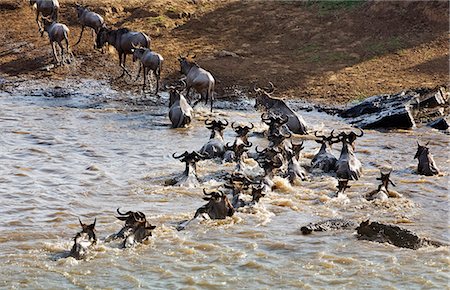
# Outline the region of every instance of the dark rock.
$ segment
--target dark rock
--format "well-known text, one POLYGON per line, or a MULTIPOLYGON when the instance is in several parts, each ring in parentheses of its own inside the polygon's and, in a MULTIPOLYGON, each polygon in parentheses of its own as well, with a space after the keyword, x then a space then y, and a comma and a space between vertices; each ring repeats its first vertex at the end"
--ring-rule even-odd
POLYGON ((433 246, 437 247, 442 246, 446 246, 443 243, 422 238, 413 232, 402 228, 397 226, 378 223, 379 222, 370 222, 368 220, 361 223, 356 229, 358 234, 358 238, 361 239, 383 243, 388 243, 400 247, 412 249, 417 249, 426 246, 433 246))
POLYGON ((428 126, 429 126, 436 129, 441 130, 448 130, 450 126, 449 123, 450 123, 449 118, 449 116, 447 116, 443 118, 440 118, 434 121, 429 123, 428 126))
POLYGON ((425 94, 419 96, 418 100, 414 103, 412 103, 412 107, 415 109, 425 108, 432 108, 445 105, 446 101, 446 96, 445 92, 443 88, 439 88, 438 90, 433 90, 425 94))
POLYGON ((305 226, 301 227, 301 229, 300 229, 304 235, 310 234, 314 231, 325 231, 341 229, 353 229, 358 225, 354 222, 349 220, 343 219, 330 219, 328 220, 323 221, 316 223, 311 223, 305 226))

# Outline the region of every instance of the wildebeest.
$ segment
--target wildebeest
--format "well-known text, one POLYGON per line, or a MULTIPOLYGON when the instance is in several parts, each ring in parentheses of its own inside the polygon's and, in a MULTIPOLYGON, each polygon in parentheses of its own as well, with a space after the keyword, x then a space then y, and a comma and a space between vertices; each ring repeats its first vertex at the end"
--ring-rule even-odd
POLYGON ((185 169, 182 175, 178 178, 174 180, 174 185, 189 187, 194 187, 199 185, 199 183, 196 169, 196 163, 206 157, 193 150, 190 154, 187 150, 182 154, 176 157, 175 152, 172 156, 173 158, 178 159, 182 162, 185 162, 185 169))
POLYGON ((435 175, 439 174, 439 170, 436 165, 433 157, 429 150, 428 146, 429 142, 424 145, 425 146, 420 145, 417 141, 418 148, 416 153, 414 157, 416 159, 418 159, 418 168, 417 170, 419 174, 429 176, 435 175))
POLYGON ((334 129, 329 136, 319 135, 315 131, 315 136, 322 139, 314 140, 321 145, 321 146, 318 152, 311 161, 311 169, 319 169, 326 172, 334 171, 336 166, 337 159, 332 152, 331 148, 333 143, 339 142, 340 141, 332 136, 334 129))
POLYGON ((252 143, 248 141, 248 135, 249 131, 255 127, 251 122, 251 127, 247 126, 235 125, 234 121, 231 125, 232 129, 236 132, 237 135, 234 142, 231 146, 226 143, 225 150, 223 161, 226 162, 237 162, 241 161, 241 159, 247 157, 243 154, 247 151, 247 148, 251 147, 252 143))
POLYGON ((311 223, 305 226, 301 227, 301 232, 305 235, 310 234, 314 231, 325 231, 341 229, 354 229, 357 225, 356 223, 350 220, 344 219, 328 219, 330 220, 321 221, 317 223, 311 223))
POLYGON ((42 18, 44 25, 44 31, 48 33, 49 40, 52 47, 53 56, 56 64, 64 64, 65 60, 66 60, 63 46, 62 41, 65 41, 66 53, 69 57, 67 60, 68 63, 70 63, 70 58, 72 55, 69 44, 69 30, 67 26, 63 24, 53 21, 42 16, 42 18), (61 62, 58 58, 55 45, 57 43, 60 48, 61 52, 61 62))
POLYGON ((82 223, 79 218, 79 222, 83 230, 75 235, 74 239, 74 243, 69 254, 69 256, 74 258, 78 260, 80 259, 84 259, 90 247, 91 247, 97 243, 97 238, 95 232, 96 218, 93 223, 89 225, 82 223))
POLYGON ((264 170, 264 174, 260 180, 260 184, 261 183, 263 187, 263 191, 266 192, 271 191, 274 187, 274 183, 272 179, 273 179, 275 172, 275 170, 279 169, 283 164, 280 160, 279 158, 274 157, 270 159, 268 158, 260 158, 257 160, 260 167, 264 170))
MULTIPOLYGON (((98 33, 102 27, 105 27, 105 23, 103 17, 98 14, 94 12, 89 10, 88 8, 76 3, 76 6, 78 21, 81 25, 81 31, 80 36, 78 40, 75 45, 79 45, 78 44, 81 40, 85 27, 89 27, 93 29, 94 42, 95 42, 95 38, 98 33)), ((95 45, 94 43, 94 47, 95 49, 95 45)))
POLYGON ((258 109, 262 108, 267 112, 283 115, 288 117, 287 127, 294 133, 304 135, 308 133, 306 124, 302 117, 296 114, 283 100, 274 98, 270 94, 274 91, 274 87, 272 83, 268 83, 270 84, 270 88, 263 89, 254 87, 254 90, 256 94, 255 99, 256 99, 255 108, 258 109))
POLYGON ((236 194, 238 195, 233 196, 233 200, 232 203, 234 208, 237 209, 241 207, 252 206, 256 205, 262 197, 265 197, 265 193, 263 193, 264 187, 263 183, 256 186, 254 185, 251 186, 251 194, 252 198, 250 201, 241 199, 241 194, 236 194))
POLYGON ((406 229, 393 225, 384 224, 376 222, 371 222, 368 220, 362 222, 356 229, 358 234, 358 238, 361 239, 383 243, 388 243, 399 247, 413 249, 417 249, 426 246, 436 246, 434 247, 447 246, 440 242, 434 241, 424 238, 419 237, 417 234, 406 229))
POLYGON ((172 124, 172 128, 180 128, 187 127, 191 123, 193 116, 193 109, 188 103, 185 98, 180 92, 184 89, 174 86, 167 86, 166 89, 168 89, 170 97, 169 98, 169 118, 172 124))
POLYGON ((44 31, 43 30, 43 26, 39 21, 39 17, 41 13, 43 17, 48 17, 52 20, 56 22, 57 22, 58 18, 58 12, 60 7, 59 4, 58 0, 30 0, 30 5, 36 9, 36 21, 38 25, 39 31, 40 32, 44 31))
MULTIPOLYGON (((210 109, 212 113, 214 97, 215 80, 210 72, 202 68, 196 63, 187 59, 188 56, 181 56, 180 54, 178 59, 180 63, 180 73, 186 75, 186 81, 187 85, 186 90, 186 97, 190 100, 189 93, 191 88, 194 88, 202 97, 195 102, 194 101, 193 107, 202 100, 204 100, 206 105, 209 99, 210 103, 210 109)), ((195 54, 194 56, 191 58, 195 58, 195 54)))
POLYGON ((219 190, 208 193, 203 189, 204 196, 203 199, 209 202, 208 203, 199 208, 196 212, 194 216, 191 220, 183 221, 177 226, 177 230, 184 230, 189 223, 197 218, 198 216, 206 214, 210 219, 225 219, 226 217, 230 217, 234 214, 235 210, 230 202, 226 196, 223 192, 219 190))
POLYGON ((390 178, 390 175, 392 170, 388 171, 390 172, 385 173, 382 171, 380 171, 381 177, 376 179, 381 181, 381 183, 378 187, 378 189, 371 192, 366 195, 366 199, 369 200, 373 200, 377 199, 382 200, 386 200, 390 197, 401 197, 401 195, 395 191, 391 190, 388 189, 389 184, 396 186, 392 181, 390 178))
POLYGON ((275 113, 271 112, 267 113, 263 113, 261 116, 261 119, 265 124, 269 126, 269 129, 267 135, 268 139, 269 137, 275 134, 282 134, 287 132, 291 133, 289 129, 286 125, 289 119, 286 115, 279 115, 275 113))
POLYGON ((158 94, 160 78, 161 74, 162 66, 164 60, 162 56, 158 53, 154 52, 147 48, 134 47, 132 50, 133 54, 133 63, 138 59, 140 60, 141 64, 137 75, 136 80, 138 79, 142 68, 143 68, 143 75, 144 81, 142 90, 146 90, 145 89, 149 71, 150 72, 155 75, 156 81, 156 90, 155 94, 158 94))
POLYGON ((126 61, 126 54, 132 54, 133 46, 138 46, 144 48, 150 48, 150 39, 145 33, 132 31, 126 28, 122 28, 114 30, 106 27, 101 27, 97 34, 96 43, 97 48, 101 48, 107 43, 113 46, 117 51, 119 55, 119 64, 123 71, 119 78, 123 77, 126 72, 131 78, 131 75, 125 67, 126 61))
POLYGON ((345 195, 345 190, 351 187, 352 186, 348 185, 348 180, 346 179, 339 179, 338 182, 337 191, 334 195, 333 197, 340 197, 345 195))
POLYGON ((339 159, 336 163, 336 173, 338 178, 343 179, 354 180, 358 180, 361 174, 362 169, 360 168, 362 167, 361 163, 356 156, 354 152, 354 142, 357 137, 362 137, 364 133, 360 128, 360 134, 358 135, 354 132, 350 132, 349 134, 342 132, 337 136, 342 143, 342 147, 339 159))
MULTIPOLYGON (((286 158, 288 162, 287 169, 287 177, 290 183, 293 184, 301 180, 303 181, 306 180, 306 173, 304 169, 300 166, 299 160, 293 150, 288 150, 290 151, 286 151, 286 158)), ((298 156, 299 158, 300 152, 303 148, 303 146, 302 148, 303 142, 300 144, 296 144, 296 149, 298 152, 298 156)))
POLYGON ((223 136, 223 131, 229 122, 225 120, 223 123, 220 119, 219 121, 213 120, 211 121, 206 119, 205 123, 206 127, 211 130, 210 138, 206 144, 200 149, 199 153, 205 156, 209 159, 212 159, 217 157, 222 158, 225 151, 225 146, 223 136))
POLYGON ((119 232, 107 238, 107 241, 114 239, 123 239, 122 247, 127 248, 133 247, 136 243, 141 243, 149 238, 152 234, 152 230, 156 228, 156 226, 153 226, 147 222, 145 214, 139 211, 135 212, 129 211, 125 213, 121 213, 119 207, 116 212, 121 216, 115 217, 120 220, 125 221, 125 224, 119 232))

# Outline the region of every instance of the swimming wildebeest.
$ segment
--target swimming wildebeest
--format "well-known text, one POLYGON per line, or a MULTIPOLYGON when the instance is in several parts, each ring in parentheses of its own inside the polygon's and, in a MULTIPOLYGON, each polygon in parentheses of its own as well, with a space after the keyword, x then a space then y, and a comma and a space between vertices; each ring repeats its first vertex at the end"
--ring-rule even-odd
POLYGON ((307 133, 307 127, 305 122, 302 117, 297 115, 283 100, 274 98, 270 95, 274 90, 274 86, 270 81, 270 87, 262 89, 262 88, 253 87, 256 94, 255 99, 256 99, 255 108, 258 109, 263 109, 267 112, 282 115, 284 115, 288 117, 287 127, 294 133, 303 135, 307 133))
POLYGON ((142 91, 146 90, 145 89, 149 71, 155 76, 156 80, 156 90, 155 94, 158 94, 159 89, 159 85, 162 67, 163 61, 164 61, 163 57, 159 54, 150 50, 151 49, 137 47, 133 45, 132 54, 133 52, 133 63, 138 59, 140 60, 141 64, 137 75, 136 80, 138 79, 142 68, 143 68, 143 75, 144 81, 142 91))
POLYGON ((261 119, 265 124, 269 126, 269 127, 267 134, 267 138, 271 138, 269 137, 275 134, 282 134, 288 132, 290 133, 290 131, 286 124, 289 120, 288 116, 286 115, 279 115, 272 112, 268 112, 270 113, 264 113, 261 115, 261 119))
POLYGON ((72 55, 69 44, 69 30, 67 26, 63 24, 53 21, 44 17, 42 17, 43 22, 44 26, 44 31, 48 33, 49 40, 52 47, 53 56, 55 61, 57 65, 60 64, 64 64, 64 62, 70 63, 70 58, 72 55), (56 42, 60 48, 61 52, 61 60, 59 60, 57 55, 56 48, 56 42), (65 41, 66 53, 69 57, 66 61, 66 59, 63 45, 61 41, 65 41))
POLYGON ((150 48, 150 38, 145 34, 141 32, 130 31, 130 30, 126 28, 122 28, 114 30, 106 27, 101 27, 97 34, 96 43, 97 48, 101 48, 107 43, 113 46, 117 51, 119 55, 119 64, 123 71, 121 75, 117 78, 120 78, 127 74, 131 77, 131 75, 125 67, 126 61, 126 54, 132 54, 133 46, 138 46, 144 48, 150 48))
POLYGON ((351 187, 352 186, 348 185, 348 180, 346 179, 339 179, 338 181, 337 192, 331 197, 338 197, 345 196, 345 190, 351 187))
POLYGON ((435 175, 439 174, 439 170, 436 165, 433 157, 429 150, 428 146, 429 142, 424 145, 425 146, 420 145, 417 141, 418 148, 416 153, 414 157, 416 159, 418 159, 418 168, 417 170, 419 174, 429 176, 435 175))
MULTIPOLYGON (((215 80, 211 73, 206 70, 202 68, 196 63, 187 59, 188 55, 184 56, 179 55, 178 59, 180 63, 180 73, 186 75, 186 81, 187 85, 186 90, 186 98, 190 99, 189 94, 191 88, 193 88, 202 96, 198 100, 194 102, 193 107, 202 100, 204 100, 206 105, 209 99, 210 103, 211 113, 213 108, 215 80)), ((192 58, 195 58, 195 54, 192 58)))
POLYGON ((201 160, 205 159, 205 156, 202 155, 195 151, 190 152, 186 151, 182 154, 176 157, 175 152, 172 156, 173 158, 178 159, 182 162, 185 162, 185 169, 181 177, 175 179, 174 185, 189 187, 194 187, 199 185, 199 183, 196 169, 196 163, 201 160))
POLYGON ((230 218, 234 214, 235 210, 230 202, 226 196, 223 192, 218 190, 208 193, 203 189, 204 196, 203 199, 209 202, 208 203, 199 208, 196 212, 194 216, 191 220, 183 221, 177 226, 177 230, 184 230, 191 221, 195 220, 198 216, 206 214, 210 219, 224 219, 229 216, 230 218))
POLYGON ((40 33, 41 31, 41 37, 42 35, 43 27, 39 20, 39 17, 41 13, 43 17, 48 17, 52 20, 56 22, 57 22, 58 18, 59 4, 58 0, 30 0, 30 5, 36 9, 36 21, 38 25, 39 31, 40 33))
POLYGON ((354 132, 350 132, 349 134, 342 132, 336 137, 342 142, 342 147, 339 159, 336 163, 336 173, 338 178, 343 179, 354 180, 358 180, 361 174, 362 169, 360 168, 362 167, 361 163, 356 156, 354 152, 354 142, 357 137, 362 137, 364 133, 360 128, 360 133, 359 135, 354 132))
POLYGON ((447 246, 440 242, 430 240, 425 238, 421 238, 415 233, 397 226, 373 222, 367 220, 362 222, 356 229, 358 234, 358 238, 361 239, 383 243, 388 243, 399 247, 413 249, 417 249, 426 246, 436 246, 434 247, 447 246))
POLYGON ((270 191, 274 188, 275 184, 273 181, 273 178, 275 174, 275 170, 279 169, 283 164, 280 160, 279 158, 274 157, 270 159, 268 158, 259 158, 257 161, 259 165, 264 171, 264 175, 260 178, 260 182, 263 187, 263 191, 266 192, 270 191))
POLYGON ((156 228, 156 226, 153 226, 147 222, 145 214, 139 211, 135 212, 129 211, 125 213, 121 213, 118 207, 117 212, 120 216, 115 217, 120 220, 125 221, 124 227, 116 234, 112 235, 106 239, 108 241, 114 239, 124 239, 121 247, 127 248, 131 247, 138 243, 141 243, 149 238, 152 234, 152 230, 156 228))
POLYGON ((174 86, 166 86, 166 89, 169 90, 169 118, 172 124, 172 128, 181 128, 186 127, 190 124, 193 117, 193 109, 188 103, 183 95, 181 94, 182 88, 174 86))
MULTIPOLYGON (((78 21, 81 25, 81 31, 80 36, 78 40, 75 45, 79 45, 78 44, 81 40, 85 27, 89 27, 93 29, 93 33, 94 39, 102 27, 105 27, 105 23, 103 18, 98 14, 94 12, 89 10, 88 8, 76 3, 76 6, 78 21)), ((95 49, 95 45, 94 43, 94 47, 95 49)))
POLYGON ((223 161, 226 162, 237 162, 241 161, 241 159, 246 157, 246 154, 244 155, 248 148, 253 145, 248 140, 248 134, 250 130, 254 128, 254 124, 250 123, 251 126, 241 125, 237 125, 233 122, 231 125, 232 129, 236 132, 237 135, 234 142, 231 146, 227 143, 225 147, 225 151, 223 161))
POLYGON ((229 122, 225 120, 223 123, 220 119, 219 121, 213 120, 211 121, 206 119, 205 123, 207 128, 211 130, 210 138, 206 144, 200 149, 199 153, 209 159, 212 159, 217 157, 222 158, 224 154, 225 150, 225 146, 223 136, 223 131, 229 122))
POLYGON ((314 231, 325 231, 343 229, 354 229, 357 225, 356 223, 350 220, 342 219, 328 219, 330 220, 321 221, 317 223, 311 223, 305 226, 301 227, 301 232, 305 235, 310 234, 314 231))
POLYGON ((315 136, 322 139, 314 140, 321 145, 321 146, 317 154, 313 158, 311 162, 311 169, 319 169, 326 172, 334 171, 336 166, 337 159, 332 152, 331 148, 333 143, 339 142, 339 139, 333 137, 332 135, 334 131, 334 129, 329 136, 319 135, 315 131, 315 136))
POLYGON ((388 187, 390 183, 391 185, 396 186, 392 181, 390 178, 390 175, 392 171, 391 169, 389 172, 385 173, 382 171, 380 171, 381 177, 376 179, 381 181, 381 183, 378 187, 378 189, 371 192, 366 195, 366 199, 369 200, 373 200, 377 199, 382 200, 386 200, 390 197, 401 197, 401 195, 395 191, 391 190, 390 191, 388 187))
POLYGON ((75 235, 74 239, 74 243, 69 254, 69 256, 74 258, 78 260, 80 259, 84 259, 90 247, 91 247, 97 243, 97 239, 96 237, 95 230, 96 218, 93 223, 89 225, 83 224, 79 218, 79 222, 83 230, 75 235))
POLYGON ((300 156, 300 151, 305 147, 302 147, 303 143, 303 142, 300 144, 295 144, 297 148, 295 148, 298 153, 298 157, 296 155, 297 155, 293 150, 287 151, 286 152, 287 155, 286 158, 288 162, 287 171, 287 175, 288 179, 291 184, 294 184, 300 180, 304 181, 305 179, 306 181, 306 173, 304 169, 300 166, 299 159, 297 158, 300 156))
POLYGON ((252 206, 256 205, 262 197, 265 197, 265 193, 263 193, 264 185, 262 184, 258 184, 260 185, 252 185, 251 188, 251 194, 252 198, 250 201, 241 199, 242 195, 241 194, 237 194, 233 196, 233 200, 232 203, 234 208, 237 209, 241 207, 252 206))

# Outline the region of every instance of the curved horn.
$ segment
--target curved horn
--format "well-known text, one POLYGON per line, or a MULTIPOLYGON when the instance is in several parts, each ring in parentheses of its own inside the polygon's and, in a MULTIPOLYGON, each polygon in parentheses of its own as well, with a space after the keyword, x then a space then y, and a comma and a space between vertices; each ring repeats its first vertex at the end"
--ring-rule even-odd
POLYGON ((222 122, 222 120, 219 120, 218 124, 219 123, 223 126, 225 127, 229 125, 227 124, 229 124, 227 120, 225 119, 224 121, 226 122, 222 122))
POLYGON ((261 151, 258 150, 258 146, 256 146, 255 149, 256 152, 260 154, 263 153, 267 152, 267 148, 266 148, 261 151))
MULTIPOLYGON (((324 139, 327 137, 324 135, 317 135, 317 131, 314 132, 315 137, 324 139)), ((332 132, 331 133, 332 135, 332 132)))
POLYGON ((205 119, 205 125, 209 126, 213 124, 214 122, 214 120, 210 121, 212 120, 207 119, 206 121, 205 119))
POLYGON ((252 143, 248 141, 247 143, 244 143, 244 147, 250 148, 250 146, 251 148, 253 144, 252 143))
POLYGON ((117 213, 120 215, 128 215, 132 212, 129 211, 125 213, 121 213, 120 210, 120 208, 117 208, 117 213))
POLYGON ((236 130, 234 129, 241 127, 239 125, 235 127, 234 124, 235 126, 235 122, 232 122, 231 125, 232 129, 233 129, 236 130))
POLYGON ((180 159, 180 158, 185 156, 189 153, 186 151, 185 152, 178 156, 175 156, 176 153, 174 153, 173 152, 172 157, 176 159, 180 159))
POLYGON ((213 194, 211 193, 207 193, 205 189, 203 187, 203 191, 204 195, 210 196, 213 194))
POLYGON ((206 157, 207 156, 203 155, 196 151, 193 151, 193 154, 196 154, 194 155, 201 159, 205 159, 206 157))
POLYGON ((254 84, 253 89, 255 92, 258 92, 262 90, 260 88, 256 88, 256 84, 254 84))
POLYGON ((360 131, 360 135, 359 135, 355 133, 356 136, 358 137, 362 137, 364 134, 363 130, 360 128, 356 128, 360 131))
POLYGON ((271 86, 265 90, 267 93, 272 93, 274 90, 274 86, 272 82, 269 82, 269 86, 271 86))
POLYGON ((82 227, 84 227, 84 225, 81 221, 79 217, 78 218, 79 222, 82 227))
POLYGON ((287 138, 291 138, 292 137, 292 133, 288 132, 288 134, 282 134, 283 137, 287 138))
MULTIPOLYGON (((96 223, 96 218, 95 218, 93 223, 92 226, 95 227, 96 223)), ((394 186, 395 186, 395 185, 394 184, 394 186)))
POLYGON ((254 124, 250 122, 251 127, 246 126, 247 129, 250 130, 254 128, 254 124))

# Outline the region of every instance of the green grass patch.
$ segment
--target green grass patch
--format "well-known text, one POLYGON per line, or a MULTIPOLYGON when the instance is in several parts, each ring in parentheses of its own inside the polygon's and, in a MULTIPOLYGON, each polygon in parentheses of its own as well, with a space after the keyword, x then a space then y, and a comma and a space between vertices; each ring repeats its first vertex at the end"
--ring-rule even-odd
POLYGON ((308 0, 304 3, 308 6, 316 7, 318 8, 320 12, 325 13, 343 9, 350 9, 358 6, 365 2, 367 0, 330 0, 326 1, 316 0, 308 0))
POLYGON ((378 40, 375 42, 370 42, 366 45, 366 49, 365 49, 369 54, 376 55, 384 54, 390 52, 396 51, 404 48, 408 46, 407 45, 405 41, 400 37, 396 36, 397 37, 393 37, 383 40, 378 40))

